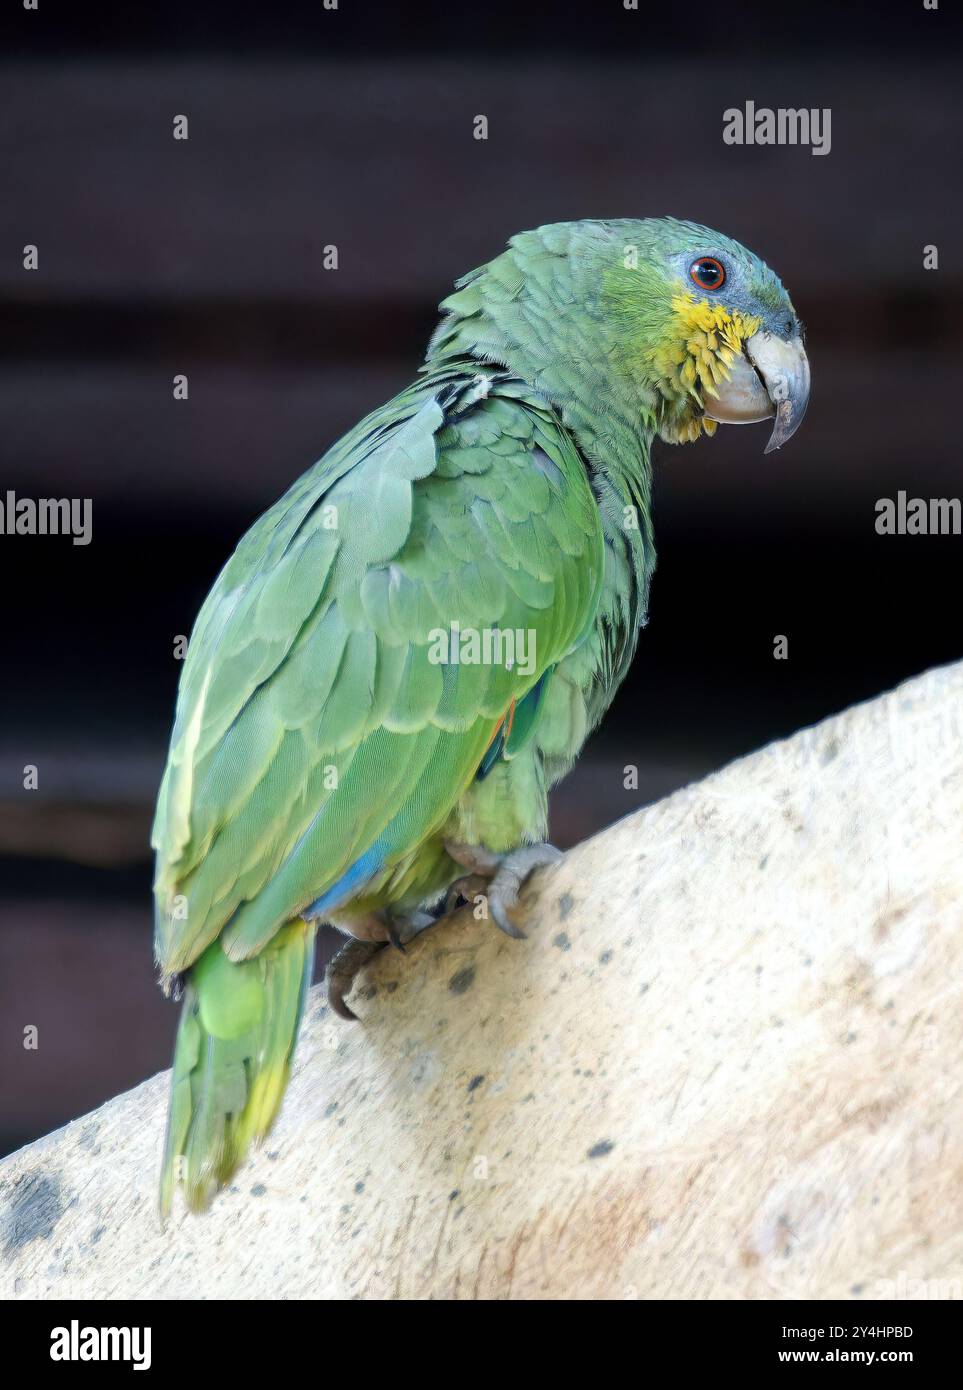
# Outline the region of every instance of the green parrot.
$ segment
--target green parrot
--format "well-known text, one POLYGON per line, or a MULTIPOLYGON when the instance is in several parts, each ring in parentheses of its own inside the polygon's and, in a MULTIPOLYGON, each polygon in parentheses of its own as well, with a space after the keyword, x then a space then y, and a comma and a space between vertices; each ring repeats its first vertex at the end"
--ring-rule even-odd
POLYGON ((742 245, 693 222, 658 220, 579 220, 515 235, 502 255, 456 282, 415 382, 345 435, 251 527, 219 575, 196 620, 181 676, 174 729, 154 821, 156 954, 164 989, 182 996, 161 1187, 164 1215, 179 1184, 191 1209, 202 1209, 271 1126, 285 1090, 311 970, 316 928, 329 922, 350 938, 329 971, 330 1007, 351 1019, 345 997, 357 968, 386 941, 403 943, 439 909, 484 887, 489 914, 501 929, 521 936, 512 914, 525 876, 559 854, 546 841, 548 789, 569 769, 626 675, 646 613, 655 556, 650 508, 651 443, 692 441, 724 422, 775 421, 767 452, 785 442, 801 422, 810 391, 800 321, 777 275, 742 245))

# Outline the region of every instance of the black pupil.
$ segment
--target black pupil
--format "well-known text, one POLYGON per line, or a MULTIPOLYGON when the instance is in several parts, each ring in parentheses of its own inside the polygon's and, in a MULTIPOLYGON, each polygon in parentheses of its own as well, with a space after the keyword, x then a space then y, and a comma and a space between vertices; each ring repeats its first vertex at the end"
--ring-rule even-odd
POLYGON ((697 275, 701 282, 708 287, 710 287, 718 283, 720 278, 720 269, 716 264, 709 262, 702 262, 697 264, 697 275))

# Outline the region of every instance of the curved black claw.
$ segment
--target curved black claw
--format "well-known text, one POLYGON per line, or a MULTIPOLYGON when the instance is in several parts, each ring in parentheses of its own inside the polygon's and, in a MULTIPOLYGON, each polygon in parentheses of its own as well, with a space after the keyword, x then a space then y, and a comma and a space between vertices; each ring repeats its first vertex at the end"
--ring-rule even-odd
POLYGON ((325 975, 328 1002, 333 1011, 340 1017, 348 1021, 356 1021, 358 1017, 345 1001, 345 995, 349 993, 359 972, 378 951, 384 948, 385 942, 363 940, 352 938, 346 942, 328 964, 325 975))
POLYGON ((405 943, 399 929, 400 923, 389 914, 387 914, 385 921, 387 937, 389 942, 392 946, 403 954, 405 953, 405 943))
POLYGON ((489 907, 491 916, 497 927, 506 935, 515 940, 527 940, 527 933, 516 925, 509 916, 505 904, 493 897, 489 892, 489 907))
POLYGON ((403 916, 395 916, 390 910, 384 913, 386 931, 388 940, 393 946, 404 954, 406 946, 422 931, 435 924, 437 919, 433 914, 423 911, 415 911, 403 916))
POLYGON ((445 846, 451 857, 473 874, 488 877, 487 899, 491 917, 500 930, 514 939, 526 939, 526 933, 517 927, 509 914, 517 905, 522 886, 531 873, 537 869, 556 862, 562 857, 562 852, 547 842, 522 847, 504 855, 497 855, 481 846, 474 846, 450 844, 445 846))

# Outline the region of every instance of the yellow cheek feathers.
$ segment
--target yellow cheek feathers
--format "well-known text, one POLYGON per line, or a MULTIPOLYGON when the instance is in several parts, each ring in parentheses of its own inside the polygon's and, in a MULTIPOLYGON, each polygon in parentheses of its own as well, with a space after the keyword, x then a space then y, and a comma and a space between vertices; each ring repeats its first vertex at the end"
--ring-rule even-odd
POLYGON ((717 385, 728 379, 731 364, 743 345, 760 327, 762 319, 728 311, 723 305, 697 299, 690 292, 680 291, 671 300, 670 330, 648 355, 651 372, 667 407, 660 424, 660 435, 669 442, 692 442, 703 432, 711 436, 717 425, 702 414, 704 395, 718 396, 717 385))

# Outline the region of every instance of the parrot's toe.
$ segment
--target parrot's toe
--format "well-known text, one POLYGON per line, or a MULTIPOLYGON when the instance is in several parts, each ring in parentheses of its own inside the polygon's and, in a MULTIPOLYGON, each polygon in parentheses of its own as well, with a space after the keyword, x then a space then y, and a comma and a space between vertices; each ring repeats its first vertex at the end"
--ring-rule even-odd
POLYGON ((473 902, 476 895, 486 891, 490 881, 488 876, 472 872, 458 879, 450 885, 445 899, 444 914, 446 915, 456 910, 460 899, 469 904, 473 902))
POLYGON ((510 914, 517 905, 523 884, 534 871, 558 861, 563 853, 549 843, 539 843, 519 848, 501 856, 480 846, 450 844, 446 846, 449 854, 456 862, 469 869, 474 877, 484 883, 487 879, 487 896, 489 911, 498 928, 513 939, 525 939, 526 935, 515 923, 510 914))
POLYGON ((385 913, 386 927, 389 942, 404 954, 406 945, 425 929, 435 924, 437 919, 433 914, 423 911, 416 911, 403 916, 395 916, 390 910, 385 913))
POLYGON ((547 842, 520 848, 504 857, 491 881, 488 891, 489 910, 497 926, 510 937, 523 940, 527 934, 517 927, 509 914, 517 905, 523 884, 536 869, 550 865, 562 858, 561 851, 547 842))
POLYGON ((517 902, 517 889, 500 895, 494 884, 489 887, 488 901, 490 914, 496 925, 501 931, 512 939, 521 940, 527 939, 527 933, 517 926, 509 915, 509 909, 515 906, 517 902))
POLYGON ((333 1011, 340 1017, 350 1022, 358 1017, 346 1002, 345 997, 351 991, 356 975, 388 943, 403 953, 407 944, 420 932, 434 924, 436 919, 431 913, 418 911, 402 915, 386 909, 379 912, 352 919, 344 924, 343 928, 359 935, 352 935, 331 960, 326 971, 328 1001, 333 1011))
POLYGON ((350 992, 357 974, 386 943, 379 941, 364 940, 352 938, 346 942, 328 964, 325 975, 328 1002, 332 1010, 341 1018, 350 1021, 356 1021, 358 1017, 346 1002, 344 997, 350 992))

